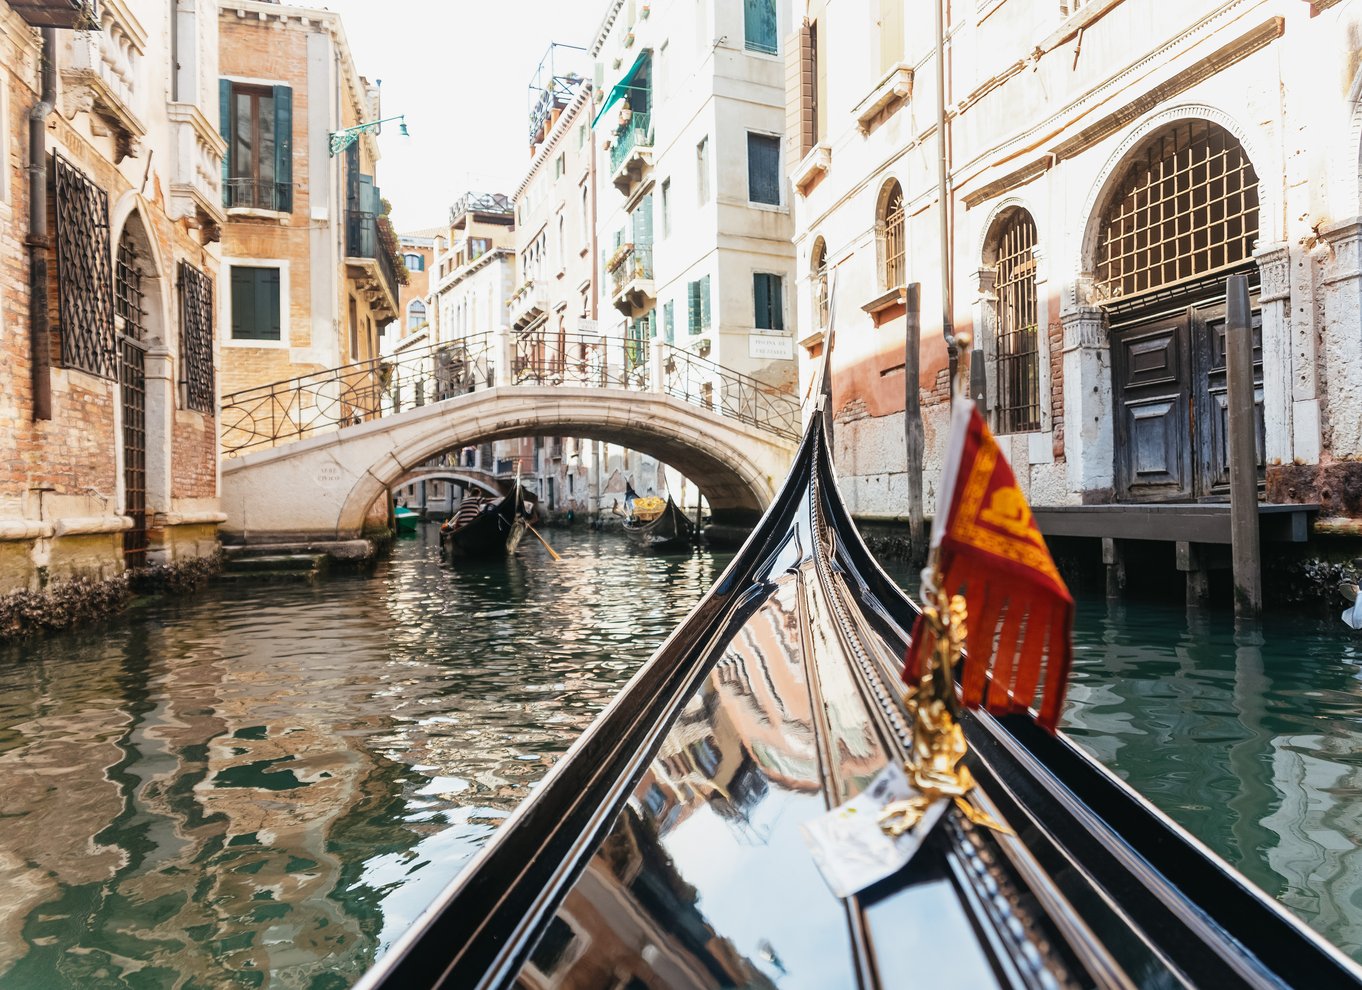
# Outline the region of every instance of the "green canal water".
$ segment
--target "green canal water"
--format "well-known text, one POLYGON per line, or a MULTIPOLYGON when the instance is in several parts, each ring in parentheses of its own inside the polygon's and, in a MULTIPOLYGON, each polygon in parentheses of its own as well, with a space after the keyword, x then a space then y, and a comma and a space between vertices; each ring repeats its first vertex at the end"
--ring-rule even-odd
MULTIPOLYGON (((439 565, 433 530, 404 541, 374 577, 329 580, 316 586, 219 585, 191 599, 150 603, 105 626, 0 651, 0 990, 269 987, 323 989, 348 987, 449 881, 708 587, 725 560, 709 555, 662 559, 637 553, 619 538, 579 530, 550 534, 564 561, 526 543, 517 559, 452 571, 439 565)), ((1273 618, 1253 634, 1239 634, 1225 615, 1190 622, 1181 608, 1084 601, 1079 612, 1076 675, 1066 729, 1082 744, 1249 877, 1353 955, 1362 957, 1361 642, 1337 621, 1273 618)))

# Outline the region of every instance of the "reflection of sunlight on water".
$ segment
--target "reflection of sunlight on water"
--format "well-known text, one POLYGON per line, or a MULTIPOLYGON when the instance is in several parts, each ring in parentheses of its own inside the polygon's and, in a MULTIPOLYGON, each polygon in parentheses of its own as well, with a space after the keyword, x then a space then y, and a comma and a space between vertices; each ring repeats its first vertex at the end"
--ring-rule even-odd
POLYGON ((208 986, 254 986, 265 971, 269 985, 304 986, 330 972, 354 980, 438 893, 702 595, 719 567, 709 555, 666 559, 638 554, 622 540, 581 531, 545 533, 565 558, 555 565, 539 547, 523 547, 518 558, 453 570, 440 567, 433 531, 405 541, 375 580, 336 579, 316 587, 221 586, 191 600, 149 604, 110 628, 52 638, 0 653, 0 776, 6 827, 0 834, 0 989, 83 987, 166 971, 208 986))

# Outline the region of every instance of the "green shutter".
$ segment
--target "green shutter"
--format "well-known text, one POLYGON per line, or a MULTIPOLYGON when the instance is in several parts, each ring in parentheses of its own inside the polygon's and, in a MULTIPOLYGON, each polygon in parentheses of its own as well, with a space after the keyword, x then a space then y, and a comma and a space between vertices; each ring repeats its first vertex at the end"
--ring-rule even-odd
POLYGON ((770 311, 767 280, 767 276, 763 273, 753 273, 754 327, 760 329, 770 328, 770 311))
POLYGON ((666 343, 670 344, 674 343, 675 338, 674 317, 674 300, 669 300, 664 303, 663 312, 663 327, 664 339, 666 343))
POLYGON ((226 79, 219 79, 220 111, 219 131, 227 145, 227 149, 222 158, 222 193, 224 205, 229 205, 228 192, 228 181, 231 174, 231 163, 234 142, 232 138, 231 127, 231 105, 232 83, 226 79))
POLYGON ((700 331, 700 282, 691 280, 688 284, 688 331, 692 336, 700 331))
POLYGON ((702 330, 709 330, 711 326, 711 308, 710 277, 707 273, 700 281, 701 288, 700 293, 701 323, 702 330))
POLYGON ((279 188, 279 208, 281 212, 291 213, 293 208, 292 159, 292 92, 289 86, 274 86, 273 91, 275 114, 275 149, 274 176, 279 188))

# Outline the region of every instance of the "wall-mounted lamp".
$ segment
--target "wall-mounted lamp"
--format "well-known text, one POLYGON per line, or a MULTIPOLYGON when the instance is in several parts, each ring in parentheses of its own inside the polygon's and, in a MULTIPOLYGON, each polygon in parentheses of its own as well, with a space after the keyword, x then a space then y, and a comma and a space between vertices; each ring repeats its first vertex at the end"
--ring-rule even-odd
POLYGON ((329 134, 329 142, 330 156, 335 157, 356 141, 362 133, 378 128, 381 124, 395 120, 401 121, 399 132, 401 136, 408 137, 409 133, 405 120, 405 115, 400 115, 355 125, 329 134))

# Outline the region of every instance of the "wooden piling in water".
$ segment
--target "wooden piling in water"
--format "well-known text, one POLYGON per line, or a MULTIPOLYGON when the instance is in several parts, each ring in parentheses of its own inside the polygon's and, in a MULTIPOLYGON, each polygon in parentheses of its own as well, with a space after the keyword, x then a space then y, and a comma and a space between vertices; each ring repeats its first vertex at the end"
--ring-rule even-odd
POLYGON ((927 538, 925 525, 923 485, 923 458, 924 436, 920 405, 920 340, 921 324, 919 283, 911 283, 905 289, 905 412, 906 476, 907 486, 910 554, 913 564, 925 563, 927 538))
POLYGON ((1253 339, 1247 280, 1242 274, 1228 279, 1225 346, 1227 382, 1232 561, 1236 617, 1254 617, 1262 611, 1262 571, 1258 511, 1255 394, 1253 375, 1253 339))

